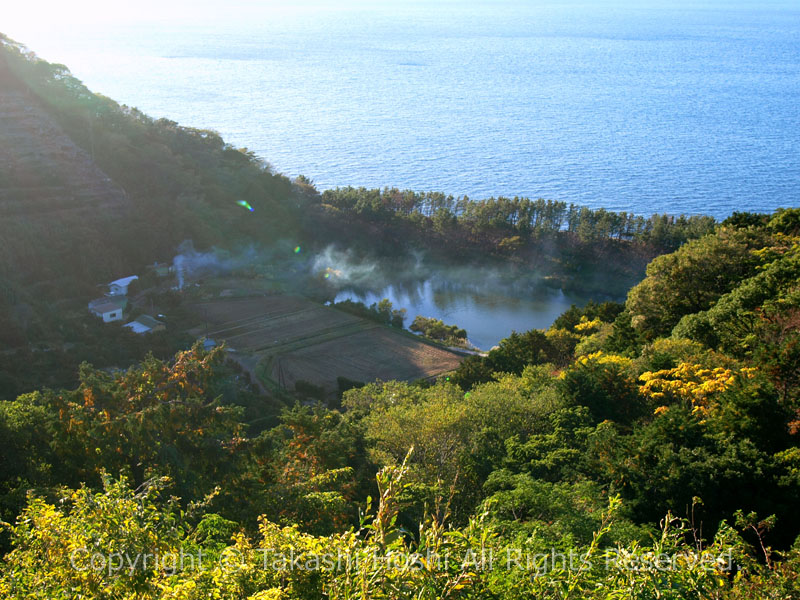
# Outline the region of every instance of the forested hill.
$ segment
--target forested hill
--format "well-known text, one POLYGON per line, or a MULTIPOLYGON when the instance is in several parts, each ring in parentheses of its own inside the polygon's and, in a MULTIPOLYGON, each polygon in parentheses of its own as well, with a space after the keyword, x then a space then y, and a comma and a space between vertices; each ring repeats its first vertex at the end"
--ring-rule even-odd
POLYGON ((674 250, 687 241, 712 233, 718 225, 713 218, 701 215, 640 215, 589 208, 552 200, 502 197, 476 200, 465 196, 457 197, 439 192, 418 192, 393 188, 375 189, 344 187, 325 191, 312 199, 318 202, 317 220, 326 225, 316 237, 342 238, 344 226, 350 232, 365 232, 371 251, 394 255, 399 248, 410 247, 427 252, 441 260, 462 264, 500 263, 506 268, 515 268, 518 281, 536 280, 551 286, 599 296, 620 297, 643 277, 647 263, 658 255, 674 250))
POLYGON ((298 204, 303 197, 288 178, 275 174, 253 154, 227 145, 217 133, 183 127, 165 119, 157 120, 90 91, 62 65, 45 62, 19 44, 0 34, 0 242, 0 276, 3 288, 46 298, 65 285, 74 289, 104 281, 158 259, 170 257, 178 243, 190 238, 199 246, 218 244, 232 245, 240 240, 273 241, 276 237, 291 236, 297 231, 298 204), (255 209, 249 213, 235 202, 245 200, 255 209))
POLYGON ((225 598, 317 600, 550 598, 557 599, 786 600, 800 598, 800 445, 800 208, 769 215, 739 214, 712 234, 651 261, 645 279, 630 291, 625 302, 571 307, 548 329, 511 334, 486 356, 473 356, 437 382, 376 382, 346 390, 336 406, 300 402, 265 421, 270 405, 227 364, 221 347, 206 353, 200 344, 165 361, 152 358, 113 376, 83 365, 76 390, 39 390, 0 404, 0 525, 0 598, 139 598, 146 600, 225 598), (158 555, 198 559, 145 565, 141 557, 158 555))

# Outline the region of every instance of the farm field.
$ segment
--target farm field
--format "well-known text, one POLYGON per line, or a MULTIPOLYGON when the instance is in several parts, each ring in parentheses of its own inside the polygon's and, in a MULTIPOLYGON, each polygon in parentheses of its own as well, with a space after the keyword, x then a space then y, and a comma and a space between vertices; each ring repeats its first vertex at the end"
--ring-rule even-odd
POLYGON ((188 309, 202 324, 190 330, 193 335, 226 342, 227 346, 238 354, 248 356, 244 363, 255 366, 254 370, 265 387, 293 389, 298 380, 307 381, 331 391, 337 389, 337 377, 366 382, 381 379, 412 380, 431 377, 456 368, 462 359, 460 355, 416 339, 410 334, 392 330, 378 324, 313 302, 301 297, 285 294, 243 298, 223 298, 191 304, 188 309))

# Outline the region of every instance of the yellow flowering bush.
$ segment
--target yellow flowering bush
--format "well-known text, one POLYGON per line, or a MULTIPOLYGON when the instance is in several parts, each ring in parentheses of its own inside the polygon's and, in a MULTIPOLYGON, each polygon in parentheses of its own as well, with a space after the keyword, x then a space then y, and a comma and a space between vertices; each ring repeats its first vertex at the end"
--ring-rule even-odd
MULTIPOLYGON (((641 384, 639 388, 641 394, 656 401, 672 399, 687 402, 691 405, 694 413, 708 414, 710 407, 710 400, 713 395, 726 390, 733 386, 738 376, 749 378, 755 375, 755 369, 746 367, 737 370, 719 367, 715 368, 708 368, 702 365, 688 362, 681 362, 677 367, 653 372, 649 371, 644 373, 640 377, 641 384)), ((667 405, 662 405, 655 410, 658 415, 667 410, 667 405)))
POLYGON ((586 316, 582 316, 579 323, 574 326, 574 331, 580 334, 587 335, 593 333, 600 328, 603 322, 600 318, 596 318, 592 320, 588 320, 586 316))
POLYGON ((602 351, 598 351, 587 355, 579 357, 575 362, 585 367, 588 363, 602 364, 612 364, 617 365, 623 369, 627 369, 631 365, 632 361, 631 359, 620 355, 607 353, 602 351))

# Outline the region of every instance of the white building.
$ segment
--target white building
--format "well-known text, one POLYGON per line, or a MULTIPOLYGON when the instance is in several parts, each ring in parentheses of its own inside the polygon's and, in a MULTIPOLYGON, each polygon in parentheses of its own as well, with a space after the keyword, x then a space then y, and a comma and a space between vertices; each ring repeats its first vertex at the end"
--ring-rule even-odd
POLYGON ((116 280, 109 283, 109 289, 108 296, 123 296, 127 295, 129 286, 131 282, 138 279, 138 276, 134 275, 116 280))
POLYGON ((106 323, 123 320, 124 310, 126 303, 117 299, 107 297, 94 300, 89 303, 89 308, 90 312, 99 317, 106 323))

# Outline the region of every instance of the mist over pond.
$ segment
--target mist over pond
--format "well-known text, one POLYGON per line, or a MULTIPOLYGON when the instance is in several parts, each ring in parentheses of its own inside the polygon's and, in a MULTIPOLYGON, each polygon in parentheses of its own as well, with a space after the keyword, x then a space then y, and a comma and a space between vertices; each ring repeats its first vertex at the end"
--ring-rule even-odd
POLYGON ((369 289, 350 287, 342 289, 335 297, 335 302, 350 300, 362 302, 368 305, 379 302, 382 298, 388 298, 396 309, 403 308, 407 310, 406 327, 419 315, 440 319, 448 324, 454 324, 467 330, 469 343, 483 350, 489 350, 513 331, 523 332, 535 328, 547 328, 563 312, 573 304, 583 305, 592 298, 549 288, 543 285, 511 287, 495 281, 482 281, 481 273, 476 273, 476 283, 468 283, 449 279, 445 276, 435 276, 425 279, 392 284, 369 289))

